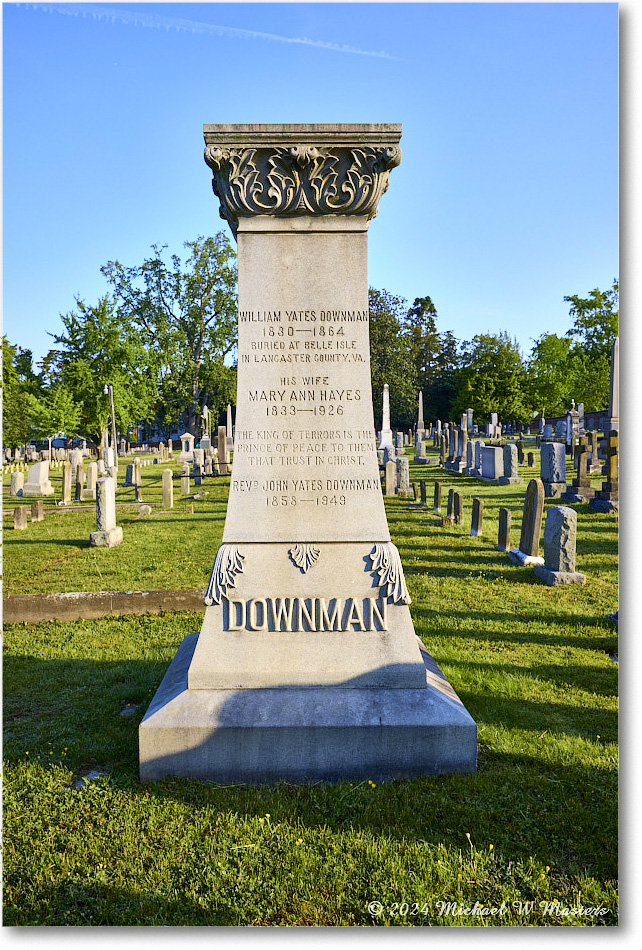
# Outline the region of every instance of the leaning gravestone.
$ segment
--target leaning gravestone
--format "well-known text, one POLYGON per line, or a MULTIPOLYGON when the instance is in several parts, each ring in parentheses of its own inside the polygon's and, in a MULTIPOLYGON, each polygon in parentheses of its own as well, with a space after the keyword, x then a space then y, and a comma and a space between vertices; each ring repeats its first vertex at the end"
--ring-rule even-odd
POLYGON ((22 497, 24 488, 24 473, 20 471, 15 471, 11 473, 10 488, 9 493, 11 497, 22 497))
POLYGON ((509 557, 511 561, 522 566, 537 564, 543 564, 544 560, 539 555, 539 548, 544 497, 544 487, 541 479, 531 479, 527 487, 523 511, 522 524, 519 547, 509 551, 509 557))
POLYGON ((200 633, 186 636, 139 729, 141 780, 176 774, 220 782, 360 780, 476 769, 476 726, 415 636, 400 556, 389 537, 374 441, 368 333, 367 230, 391 170, 400 161, 400 126, 248 126, 206 126, 206 155, 222 211, 238 240, 239 310, 236 445, 225 526, 205 598, 207 608, 200 633))

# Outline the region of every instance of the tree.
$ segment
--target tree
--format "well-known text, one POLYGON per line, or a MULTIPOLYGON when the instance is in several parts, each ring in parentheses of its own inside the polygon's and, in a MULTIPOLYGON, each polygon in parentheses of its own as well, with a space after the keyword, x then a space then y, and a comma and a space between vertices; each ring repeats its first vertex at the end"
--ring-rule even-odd
POLYGON ((590 292, 588 298, 581 298, 577 295, 568 296, 563 299, 571 304, 570 314, 573 324, 566 336, 575 342, 570 354, 575 381, 574 400, 584 403, 585 411, 599 411, 607 408, 609 392, 611 347, 618 334, 619 312, 619 280, 614 279, 612 288, 603 292, 596 288, 590 292))
POLYGON ((50 352, 47 362, 48 366, 55 365, 59 368, 58 384, 61 388, 59 395, 58 412, 63 412, 65 393, 73 394, 73 401, 79 406, 80 418, 75 428, 97 442, 102 439, 110 424, 110 404, 103 388, 110 383, 113 388, 116 425, 122 433, 139 421, 153 419, 157 394, 156 380, 148 356, 137 329, 133 327, 116 311, 114 302, 106 295, 93 307, 76 298, 77 309, 61 317, 66 332, 53 338, 61 346, 54 357, 50 352))
POLYGON ((531 404, 526 391, 526 372, 517 342, 511 340, 507 332, 503 331, 498 334, 477 334, 472 340, 462 344, 461 367, 461 385, 453 406, 453 412, 458 415, 470 407, 478 421, 488 421, 491 412, 497 412, 501 419, 527 422, 532 414, 531 404))
POLYGON ((531 402, 539 413, 543 412, 544 416, 562 416, 570 406, 571 399, 576 391, 577 367, 572 358, 572 347, 570 339, 545 332, 536 340, 532 349, 528 363, 528 377, 531 402))
POLYGON ((403 331, 407 312, 406 301, 387 292, 369 288, 370 330, 370 353, 372 388, 375 422, 380 426, 382 419, 383 384, 388 383, 390 390, 390 408, 391 422, 394 426, 411 427, 416 421, 418 392, 417 372, 408 337, 403 331))
POLYGON ((4 335, 2 341, 2 378, 3 440, 5 444, 15 446, 25 444, 35 437, 32 415, 39 387, 39 380, 33 369, 31 351, 10 343, 4 335))
POLYGON ((230 400, 232 375, 225 361, 235 350, 237 339, 237 315, 235 254, 226 235, 220 231, 216 236, 184 242, 189 254, 184 265, 176 254, 171 256, 171 266, 166 265, 162 256, 166 246, 152 245, 153 255, 138 266, 128 267, 111 260, 100 269, 112 286, 124 318, 139 330, 149 354, 155 354, 155 372, 159 380, 159 410, 164 421, 168 423, 168 412, 184 411, 187 418, 187 429, 195 435, 203 406, 207 404, 214 414, 230 400))

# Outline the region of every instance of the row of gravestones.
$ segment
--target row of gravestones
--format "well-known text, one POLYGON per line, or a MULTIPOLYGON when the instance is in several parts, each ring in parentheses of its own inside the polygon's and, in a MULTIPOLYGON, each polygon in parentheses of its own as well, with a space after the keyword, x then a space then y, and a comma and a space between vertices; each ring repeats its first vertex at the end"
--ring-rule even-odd
MULTIPOLYGON (((544 532, 544 558, 539 555, 540 539, 544 497, 544 485, 540 478, 529 481, 525 497, 519 546, 511 549, 511 510, 505 507, 499 508, 498 551, 507 552, 512 562, 521 566, 533 566, 536 575, 549 586, 554 586, 586 583, 586 576, 575 570, 577 526, 577 514, 574 509, 563 506, 548 507, 544 532)), ((463 524, 464 518, 463 494, 453 489, 449 489, 446 515, 442 517, 442 525, 463 524)), ((481 537, 483 533, 483 519, 484 501, 476 496, 473 500, 470 536, 481 537)), ((433 511, 442 513, 442 483, 438 481, 434 483, 433 511)), ((420 480, 420 503, 427 506, 426 481, 420 480)))

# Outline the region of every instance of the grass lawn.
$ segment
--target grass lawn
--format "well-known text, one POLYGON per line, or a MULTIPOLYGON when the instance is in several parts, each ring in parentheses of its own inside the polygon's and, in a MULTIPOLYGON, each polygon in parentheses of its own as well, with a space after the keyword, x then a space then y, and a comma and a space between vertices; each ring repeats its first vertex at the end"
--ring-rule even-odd
MULTIPOLYGON (((200 627, 200 616, 186 613, 6 627, 4 661, 4 925, 272 925, 577 926, 617 924, 617 665, 608 655, 617 652, 617 631, 604 615, 617 609, 617 516, 595 514, 578 504, 577 568, 589 577, 585 587, 548 588, 496 550, 499 506, 513 511, 513 544, 517 547, 526 482, 538 469, 520 468, 524 485, 494 486, 411 462, 411 478, 428 480, 428 509, 398 497, 385 500, 392 537, 402 556, 415 628, 478 724, 478 771, 474 775, 332 785, 221 786, 176 778, 144 786, 138 782, 137 727, 183 636, 200 627), (444 528, 431 508, 434 479, 442 481, 444 507, 450 486, 464 493, 466 523, 444 528), (475 495, 485 500, 484 537, 470 538, 470 511, 475 495), (443 902, 456 902, 459 909, 478 906, 474 916, 447 913, 443 902), (581 916, 563 911, 579 907, 605 909, 601 916, 581 916), (92 769, 102 773, 96 781, 77 781, 92 769)), ((5 592, 205 588, 222 532, 229 478, 206 479, 189 515, 175 481, 175 508, 140 518, 135 503, 116 509, 125 542, 115 549, 90 549, 87 538, 95 525, 92 502, 82 511, 52 511, 22 532, 11 530, 13 501, 5 500, 5 592)), ((144 502, 160 502, 161 465, 142 468, 144 502)), ((117 503, 132 500, 125 490, 118 490, 117 503)))

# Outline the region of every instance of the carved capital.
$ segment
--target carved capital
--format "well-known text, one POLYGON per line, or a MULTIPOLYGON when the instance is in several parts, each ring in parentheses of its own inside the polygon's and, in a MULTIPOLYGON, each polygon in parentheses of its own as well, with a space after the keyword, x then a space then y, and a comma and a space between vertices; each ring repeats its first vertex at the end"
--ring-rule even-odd
POLYGON ((213 172, 213 189, 221 203, 220 213, 236 235, 239 217, 262 215, 284 216, 319 215, 363 215, 369 220, 376 215, 380 196, 387 190, 389 171, 401 162, 401 151, 398 145, 401 129, 397 126, 247 126, 205 126, 205 161, 213 172))

